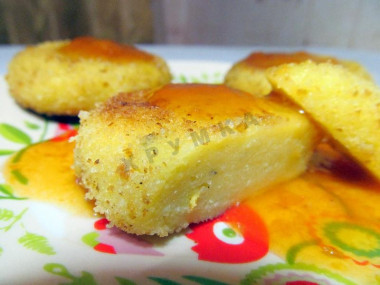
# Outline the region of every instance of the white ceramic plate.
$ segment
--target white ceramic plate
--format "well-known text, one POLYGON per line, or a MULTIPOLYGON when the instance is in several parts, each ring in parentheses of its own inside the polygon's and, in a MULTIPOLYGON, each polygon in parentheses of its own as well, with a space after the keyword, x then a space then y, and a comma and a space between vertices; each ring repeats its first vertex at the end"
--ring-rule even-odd
MULTIPOLYGON (((236 284, 242 282, 247 274, 259 269, 257 276, 274 271, 269 265, 276 264, 277 272, 286 271, 287 276, 297 276, 296 271, 301 271, 301 276, 309 276, 307 280, 318 280, 323 284, 349 284, 333 275, 326 274, 307 268, 287 267, 283 260, 269 252, 258 260, 240 263, 233 263, 201 260, 198 253, 192 248, 196 243, 186 235, 189 231, 160 240, 143 240, 134 236, 108 230, 94 230, 95 219, 76 216, 48 204, 28 199, 23 200, 13 199, 6 192, 6 183, 0 174, 0 229, 0 284, 7 284, 195 284, 236 284), (114 247, 116 254, 103 253, 94 249, 100 242, 114 247)), ((244 57, 251 51, 262 48, 182 47, 168 47, 142 46, 142 48, 160 55, 168 60, 176 82, 221 82, 231 63, 244 57)), ((5 134, 0 135, 0 165, 4 164, 11 151, 18 151, 27 145, 54 136, 58 124, 28 112, 19 107, 8 94, 7 85, 3 77, 0 77, 0 124, 14 127, 31 140, 13 139, 5 134)), ((357 60, 363 63, 379 81, 380 56, 371 53, 314 49, 313 51, 357 60)), ((20 47, 1 47, 1 72, 5 72, 8 61, 20 47)))

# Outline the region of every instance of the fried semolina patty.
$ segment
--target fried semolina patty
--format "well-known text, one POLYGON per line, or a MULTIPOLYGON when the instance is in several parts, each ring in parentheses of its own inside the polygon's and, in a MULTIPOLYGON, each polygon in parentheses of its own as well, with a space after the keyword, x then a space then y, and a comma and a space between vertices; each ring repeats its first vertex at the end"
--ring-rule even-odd
POLYGON ((355 61, 343 60, 328 56, 320 55, 299 51, 300 52, 286 53, 274 53, 252 52, 249 56, 234 64, 226 74, 224 81, 227 86, 248 92, 257 96, 264 96, 270 94, 273 88, 265 73, 268 68, 275 67, 283 64, 292 63, 300 63, 309 60, 319 63, 325 62, 329 62, 333 64, 340 65, 352 72, 368 80, 372 80, 372 78, 365 68, 355 61))
POLYGON ((72 40, 45 42, 38 45, 28 47, 16 55, 10 63, 8 73, 6 77, 11 94, 20 105, 36 112, 51 115, 77 115, 80 110, 91 110, 97 102, 102 102, 119 92, 127 92, 156 87, 169 83, 171 79, 170 71, 165 61, 161 58, 131 46, 119 44, 115 42, 87 37, 83 37, 72 40))
POLYGON ((330 63, 317 63, 309 61, 296 64, 286 64, 268 69, 267 75, 276 91, 282 93, 293 102, 307 112, 324 131, 332 137, 334 142, 340 149, 351 156, 372 174, 375 178, 380 179, 380 88, 373 82, 364 79, 348 71, 344 68, 330 63))
POLYGON ((112 224, 129 233, 165 236, 185 228, 190 224, 216 217, 228 208, 266 186, 295 177, 305 170, 316 140, 316 130, 306 117, 291 109, 222 85, 192 84, 170 84, 158 90, 119 94, 91 111, 80 113, 80 125, 74 152, 74 168, 79 181, 88 190, 86 198, 95 200, 95 211, 104 214, 112 224))

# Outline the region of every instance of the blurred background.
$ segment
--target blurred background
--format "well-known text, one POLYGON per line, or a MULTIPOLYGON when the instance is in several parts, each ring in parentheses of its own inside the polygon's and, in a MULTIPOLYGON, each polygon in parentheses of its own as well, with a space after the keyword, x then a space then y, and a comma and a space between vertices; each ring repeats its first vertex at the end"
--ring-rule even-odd
POLYGON ((332 47, 380 51, 380 0, 187 0, 39 0, 0 0, 0 43, 28 44, 49 40, 71 38, 83 35, 90 35, 101 38, 111 39, 119 42, 135 44, 140 43, 171 44, 249 46, 307 46, 332 47))

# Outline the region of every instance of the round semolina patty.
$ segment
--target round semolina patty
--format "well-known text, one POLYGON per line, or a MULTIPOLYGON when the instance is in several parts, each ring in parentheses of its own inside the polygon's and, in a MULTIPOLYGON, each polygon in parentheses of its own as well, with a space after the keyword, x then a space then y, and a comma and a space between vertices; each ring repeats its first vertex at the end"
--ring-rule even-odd
POLYGON ((81 112, 79 132, 75 138, 74 167, 78 182, 87 190, 86 198, 96 201, 94 211, 103 215, 115 226, 126 232, 141 235, 153 235, 164 236, 182 230, 190 224, 211 219, 221 214, 228 208, 238 203, 259 189, 297 176, 305 170, 316 139, 314 127, 307 117, 292 109, 262 98, 258 98, 220 84, 169 84, 159 89, 128 93, 120 93, 88 112, 81 112))
POLYGON ((157 56, 138 49, 132 46, 119 44, 115 42, 86 37, 69 40, 47 42, 28 47, 16 55, 10 63, 8 73, 6 77, 11 94, 20 105, 39 113, 50 115, 63 115, 76 116, 80 110, 91 110, 97 102, 102 102, 120 92, 129 92, 144 89, 155 88, 170 82, 171 78, 169 69, 165 61, 157 56))
POLYGON ((233 64, 226 74, 225 77, 224 82, 227 86, 241 90, 252 94, 261 97, 268 95, 273 91, 272 85, 265 74, 267 69, 285 64, 293 63, 295 64, 307 61, 310 61, 318 63, 328 62, 332 64, 342 66, 351 72, 367 80, 372 80, 372 78, 368 71, 359 63, 354 61, 339 59, 329 56, 321 55, 301 51, 288 53, 276 52, 269 53, 259 52, 253 52, 243 59, 233 64))

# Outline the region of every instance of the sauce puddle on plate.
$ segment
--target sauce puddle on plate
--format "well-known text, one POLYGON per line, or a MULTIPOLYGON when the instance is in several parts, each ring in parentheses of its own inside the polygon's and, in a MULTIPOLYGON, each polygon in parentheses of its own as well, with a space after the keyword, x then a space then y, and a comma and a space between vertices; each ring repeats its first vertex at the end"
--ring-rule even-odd
MULTIPOLYGON (((275 186, 255 194, 241 205, 250 206, 263 220, 269 235, 269 250, 281 257, 290 265, 305 264, 346 277, 362 284, 380 284, 380 185, 369 178, 356 166, 327 145, 321 145, 316 152, 314 163, 307 172, 295 179, 275 186)), ((76 179, 72 168, 74 143, 68 142, 67 135, 44 142, 32 145, 22 150, 10 158, 4 170, 6 181, 14 188, 18 195, 41 201, 52 203, 81 215, 93 216, 93 204, 84 199, 85 190, 76 184, 76 179)))
POLYGON ((283 258, 290 264, 311 264, 331 272, 338 272, 340 276, 352 278, 361 284, 380 284, 380 184, 372 179, 356 165, 327 145, 320 145, 315 154, 314 166, 301 176, 285 183, 280 184, 260 192, 244 202, 257 212, 266 225, 270 238, 270 250, 283 258))
POLYGON ((88 216, 94 216, 93 207, 93 203, 85 200, 85 190, 77 184, 73 168, 73 151, 75 144, 69 142, 68 137, 76 133, 70 132, 59 137, 43 142, 31 145, 20 151, 10 158, 4 168, 4 175, 7 183, 11 185, 19 196, 26 197, 36 200, 51 203, 69 210, 73 213, 88 216))

